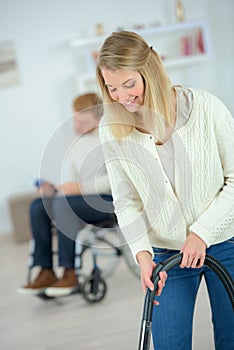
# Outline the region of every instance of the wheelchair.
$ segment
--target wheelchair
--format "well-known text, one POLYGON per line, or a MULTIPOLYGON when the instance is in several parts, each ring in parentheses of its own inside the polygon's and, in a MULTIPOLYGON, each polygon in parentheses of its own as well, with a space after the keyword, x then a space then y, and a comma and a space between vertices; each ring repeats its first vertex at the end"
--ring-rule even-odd
MULTIPOLYGON (((79 286, 72 294, 77 293, 81 294, 88 303, 95 303, 100 301, 105 297, 107 290, 107 286, 106 279, 112 275, 117 267, 122 257, 130 272, 138 278, 140 277, 140 273, 138 265, 135 263, 130 250, 116 222, 116 218, 111 216, 109 220, 95 223, 95 226, 91 224, 86 224, 78 233, 75 244, 75 270, 79 286)), ((33 240, 31 240, 30 249, 30 254, 27 279, 28 284, 32 280, 33 258, 33 240)), ((44 293, 40 293, 35 295, 44 300, 53 299, 57 297, 49 297, 44 293)), ((55 249, 52 254, 56 260, 57 253, 55 249)))

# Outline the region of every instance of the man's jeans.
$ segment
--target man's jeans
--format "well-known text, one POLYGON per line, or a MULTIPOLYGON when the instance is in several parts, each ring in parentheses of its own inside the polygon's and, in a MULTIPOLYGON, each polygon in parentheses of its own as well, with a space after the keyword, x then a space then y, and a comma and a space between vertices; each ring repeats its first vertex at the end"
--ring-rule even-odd
POLYGON ((59 266, 66 268, 74 268, 75 252, 75 240, 80 229, 87 223, 91 223, 95 225, 96 222, 108 220, 112 212, 113 214, 112 197, 109 195, 88 195, 84 196, 73 196, 37 199, 32 202, 30 209, 30 217, 32 233, 34 240, 33 266, 41 266, 45 268, 53 268, 52 231, 53 224, 56 226, 58 238, 58 250, 59 266))

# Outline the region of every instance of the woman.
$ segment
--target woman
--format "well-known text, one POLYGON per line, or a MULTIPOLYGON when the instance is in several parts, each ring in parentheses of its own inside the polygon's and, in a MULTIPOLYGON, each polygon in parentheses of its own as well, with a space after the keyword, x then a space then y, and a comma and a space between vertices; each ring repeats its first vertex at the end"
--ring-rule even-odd
MULTIPOLYGON (((141 269, 141 278, 143 289, 152 288, 151 276, 154 265, 180 251, 184 254, 180 266, 170 270, 167 285, 160 297, 160 307, 154 310, 152 332, 155 349, 190 350, 192 345, 192 326, 195 301, 202 275, 204 276, 208 290, 211 306, 216 350, 234 349, 234 318, 229 299, 223 286, 213 272, 204 266, 205 253, 215 256, 234 276, 234 241, 233 237, 234 225, 234 120, 227 109, 219 99, 207 91, 177 86, 172 86, 159 56, 153 48, 148 46, 144 39, 135 33, 126 31, 113 33, 105 41, 101 49, 97 66, 97 77, 102 91, 105 108, 105 115, 99 128, 118 222, 141 269)), ((160 294, 166 278, 164 273, 161 287, 160 294)))

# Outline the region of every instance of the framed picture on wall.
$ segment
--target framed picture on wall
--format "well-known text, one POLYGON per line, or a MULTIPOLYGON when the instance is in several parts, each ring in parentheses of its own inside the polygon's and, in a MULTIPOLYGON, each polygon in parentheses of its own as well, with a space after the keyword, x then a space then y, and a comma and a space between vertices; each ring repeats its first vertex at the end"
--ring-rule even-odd
POLYGON ((14 43, 11 41, 6 41, 4 42, 0 42, 0 87, 4 87, 12 85, 19 84, 20 83, 19 70, 18 70, 16 54, 15 47, 14 43))

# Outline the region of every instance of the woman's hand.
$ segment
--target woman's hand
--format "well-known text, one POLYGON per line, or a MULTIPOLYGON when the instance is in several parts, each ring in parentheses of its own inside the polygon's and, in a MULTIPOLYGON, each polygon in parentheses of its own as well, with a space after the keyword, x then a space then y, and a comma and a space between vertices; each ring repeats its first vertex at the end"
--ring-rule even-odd
POLYGON ((205 242, 197 235, 193 232, 191 232, 186 239, 181 249, 182 254, 183 252, 183 257, 180 266, 182 268, 186 267, 189 268, 199 268, 203 266, 205 259, 206 251, 206 247, 207 249, 205 242))
MULTIPOLYGON (((157 265, 153 262, 151 254, 147 251, 142 251, 137 254, 137 260, 139 264, 141 272, 141 282, 144 293, 145 293, 147 288, 149 288, 152 292, 154 289, 154 285, 151 279, 153 271, 153 270, 156 266, 157 265)), ((165 271, 161 271, 159 274, 160 279, 158 283, 158 288, 156 292, 157 296, 161 295, 164 285, 165 287, 165 282, 167 278, 167 274, 165 271)), ((155 306, 156 305, 160 305, 158 301, 154 301, 155 306)))

